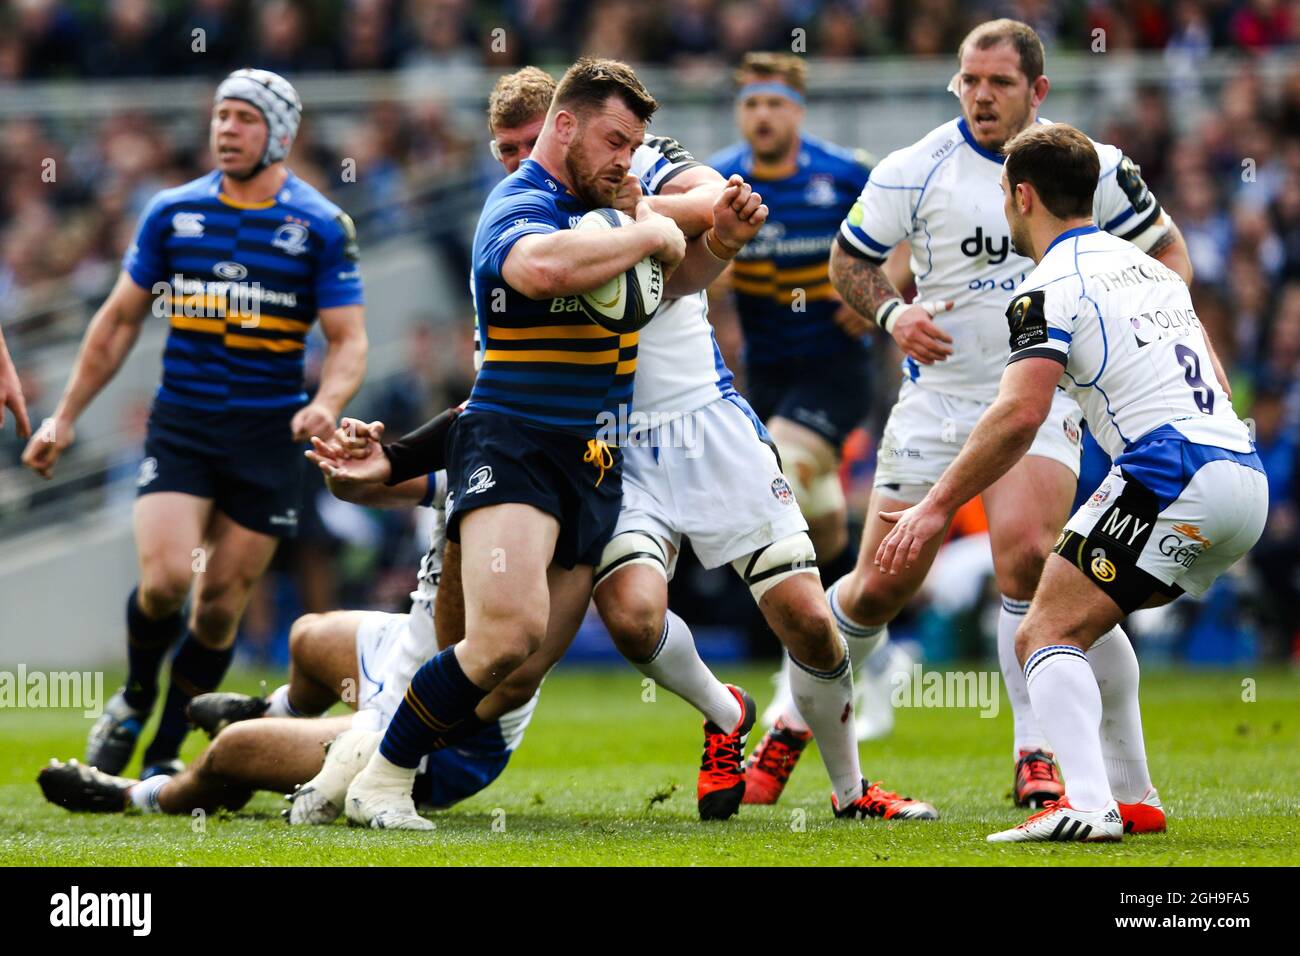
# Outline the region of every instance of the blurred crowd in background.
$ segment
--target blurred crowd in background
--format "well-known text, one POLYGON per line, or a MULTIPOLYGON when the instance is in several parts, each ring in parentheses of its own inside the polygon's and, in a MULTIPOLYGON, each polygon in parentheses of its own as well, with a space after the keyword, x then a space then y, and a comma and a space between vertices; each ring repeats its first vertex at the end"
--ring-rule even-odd
MULTIPOLYGON (((487 4, 456 0, 193 0, 187 3, 158 0, 15 0, 0 4, 0 92, 12 80, 188 74, 200 65, 205 76, 249 64, 280 71, 429 70, 459 63, 507 67, 527 62, 562 63, 583 51, 689 68, 692 62, 735 60, 747 49, 789 46, 790 29, 806 27, 809 51, 821 57, 926 54, 950 56, 970 24, 994 15, 1011 15, 1033 23, 1051 49, 1085 49, 1092 28, 1103 28, 1109 49, 1162 50, 1185 59, 1222 46, 1244 51, 1300 41, 1300 2, 1205 0, 1131 4, 1018 2, 965 5, 949 0, 776 0, 568 3, 563 0, 518 0, 487 4), (208 56, 189 57, 190 29, 204 27, 208 56), (506 26, 505 51, 493 50, 491 30, 506 26)), ((1170 86, 1136 88, 1099 110, 1087 132, 1126 151, 1186 237, 1196 275, 1193 301, 1231 375, 1236 409, 1252 419, 1270 480, 1271 519, 1243 574, 1229 575, 1202 606, 1180 603, 1149 627, 1167 632, 1178 656, 1219 660, 1255 656, 1300 658, 1300 287, 1300 66, 1280 84, 1263 83, 1246 58, 1211 110, 1190 130, 1175 121, 1170 86)), ((144 203, 160 189, 189 180, 211 168, 203 140, 180 143, 154 117, 128 112, 77 130, 36 117, 0 119, 0 317, 21 370, 31 342, 62 323, 79 336, 86 312, 60 303, 98 297, 111 285, 144 203), (42 184, 33 156, 53 159, 60 175, 42 184)), ((358 218, 364 247, 416 228, 410 198, 450 176, 471 180, 480 195, 499 172, 486 153, 483 127, 467 128, 434 99, 419 105, 382 104, 327 128, 308 115, 289 166, 358 218), (340 157, 357 160, 355 182, 339 182, 340 157)), ((283 550, 246 622, 244 644, 274 660, 293 613, 344 606, 403 607, 423 533, 411 514, 370 512, 333 502, 312 473, 310 499, 301 539, 283 550)), ((467 394, 472 375, 470 309, 467 297, 429 312, 413 304, 399 374, 368 386, 354 405, 398 435, 467 394)), ((982 653, 991 626, 977 618, 992 602, 940 610, 925 601, 900 627, 954 657, 982 653), (975 639, 943 644, 961 614, 970 614, 975 639)), ((708 624, 753 615, 748 596, 726 571, 702 578, 685 561, 673 595, 708 624)), ((132 406, 121 425, 126 440, 104 473, 124 506, 133 488, 110 479, 134 473, 148 408, 132 406)), ((860 514, 869 495, 874 449, 870 425, 852 440, 843 475, 860 514)), ((741 337, 727 295, 719 291, 710 309, 731 367, 740 370, 741 337)), ((894 346, 881 342, 876 430, 893 397, 894 346)), ((425 233, 456 275, 467 268, 463 234, 425 233)), ((7 470, 16 468, 21 446, 8 428, 0 434, 0 511, 7 470)), ((57 397, 27 381, 34 420, 50 413, 57 397)), ((1105 461, 1092 456, 1080 485, 1087 495, 1104 474, 1105 461)), ((851 142, 880 156, 903 143, 851 142)), ((201 103, 193 119, 201 129, 207 116, 201 103)))
POLYGON ((1088 49, 1095 29, 1105 30, 1108 49, 1172 50, 1194 54, 1223 46, 1257 49, 1300 42, 1300 5, 1292 0, 975 0, 664 0, 655 4, 633 0, 132 0, 9 0, 0 10, 0 80, 69 76, 119 78, 218 73, 251 63, 279 72, 413 70, 458 63, 497 66, 567 62, 588 51, 640 63, 669 63, 684 69, 700 58, 736 61, 748 50, 788 48, 793 30, 803 30, 808 52, 828 58, 910 55, 948 55, 974 23, 1004 15, 1031 23, 1050 49, 1088 49), (190 56, 195 28, 204 30, 207 57, 190 56))

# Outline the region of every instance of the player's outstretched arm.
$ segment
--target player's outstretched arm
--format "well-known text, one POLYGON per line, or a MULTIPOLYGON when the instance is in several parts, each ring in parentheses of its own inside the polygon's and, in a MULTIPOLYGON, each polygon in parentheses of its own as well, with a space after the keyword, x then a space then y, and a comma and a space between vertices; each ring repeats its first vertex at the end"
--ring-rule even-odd
POLYGON ((148 312, 152 292, 137 285, 123 270, 108 298, 94 315, 83 338, 72 373, 54 413, 32 437, 22 456, 23 463, 43 477, 50 478, 57 460, 74 439, 74 423, 93 399, 116 374, 138 337, 143 319, 148 312))
POLYGON ((1010 364, 1004 373, 996 400, 982 415, 963 448, 922 501, 911 508, 898 512, 880 512, 881 519, 895 525, 882 541, 874 558, 884 573, 897 573, 917 560, 927 542, 942 532, 957 509, 1003 476, 1027 452, 1050 409, 1063 366, 1052 358, 1030 357, 1010 364))
POLYGON ((0 330, 0 428, 4 427, 6 407, 13 412, 19 437, 28 438, 31 433, 30 423, 20 380, 16 369, 9 355, 2 332, 0 330))
POLYGON ((907 306, 882 266, 851 254, 838 241, 832 246, 830 260, 830 276, 833 286, 847 305, 861 316, 870 316, 888 333, 892 335, 904 353, 918 362, 927 365, 944 360, 952 354, 952 338, 933 321, 935 313, 952 309, 953 302, 918 302, 907 306))
POLYGON ((311 436, 326 437, 331 433, 342 410, 359 388, 365 374, 368 345, 364 322, 364 309, 360 304, 321 309, 319 315, 320 324, 328 344, 327 353, 322 365, 319 387, 311 402, 296 413, 291 424, 294 441, 307 441, 311 436))
POLYGON ((552 233, 526 235, 516 241, 502 265, 502 276, 512 288, 532 299, 543 299, 585 293, 602 285, 648 256, 658 258, 668 271, 677 268, 685 253, 685 237, 673 221, 652 211, 644 201, 637 205, 636 221, 633 225, 613 230, 560 230, 552 233))

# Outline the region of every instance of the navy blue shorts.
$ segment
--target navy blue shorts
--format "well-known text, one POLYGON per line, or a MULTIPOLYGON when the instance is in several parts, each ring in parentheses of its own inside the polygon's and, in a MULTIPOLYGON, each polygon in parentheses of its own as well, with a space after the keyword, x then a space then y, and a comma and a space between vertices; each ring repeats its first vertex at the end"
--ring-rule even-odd
POLYGON ((440 809, 451 806, 480 792, 493 782, 504 770, 512 753, 506 749, 498 725, 494 723, 461 745, 450 747, 428 754, 414 782, 412 795, 417 806, 440 809))
POLYGON ((207 412, 155 401, 148 422, 144 457, 137 477, 138 496, 159 492, 177 492, 213 500, 216 509, 247 529, 285 539, 296 534, 303 493, 302 446, 292 440, 290 426, 292 415, 286 412, 207 412))
POLYGON ((475 508, 508 503, 526 503, 554 516, 561 525, 553 560, 568 570, 578 565, 596 565, 617 524, 622 495, 622 451, 610 446, 613 463, 602 475, 596 465, 583 461, 588 452, 588 439, 568 433, 539 427, 508 416, 490 412, 466 411, 456 418, 449 435, 447 467, 449 492, 447 502, 448 539, 459 544, 459 518, 475 508))
POLYGON ((769 425, 774 417, 782 417, 812 430, 838 449, 852 431, 862 423, 868 413, 871 395, 871 363, 869 354, 853 354, 841 356, 793 359, 778 365, 748 365, 746 396, 757 415, 769 425))

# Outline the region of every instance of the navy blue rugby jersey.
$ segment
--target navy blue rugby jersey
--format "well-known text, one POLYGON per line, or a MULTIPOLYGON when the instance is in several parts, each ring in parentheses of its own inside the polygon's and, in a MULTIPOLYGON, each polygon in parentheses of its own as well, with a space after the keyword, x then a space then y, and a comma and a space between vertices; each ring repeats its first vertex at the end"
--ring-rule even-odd
POLYGON ((748 365, 775 365, 792 358, 812 358, 864 351, 866 345, 841 331, 832 318, 840 304, 829 278, 829 253, 841 223, 867 182, 871 167, 865 152, 849 150, 806 134, 802 138, 795 173, 779 180, 755 177, 753 152, 746 141, 731 145, 706 162, 726 178, 738 172, 761 194, 770 216, 758 235, 734 259, 732 278, 738 312, 745 338, 745 358, 748 365), (803 290, 804 312, 794 311, 795 290, 803 290))
POLYGON ((154 310, 170 321, 157 400, 197 409, 223 411, 293 410, 308 401, 304 386, 305 339, 320 309, 363 304, 355 229, 348 215, 291 172, 275 197, 259 203, 241 203, 221 193, 222 174, 216 170, 191 182, 159 193, 147 207, 122 265, 136 285, 158 293, 154 310))
POLYGON ((631 407, 639 333, 611 333, 586 317, 574 296, 534 300, 511 288, 500 272, 511 249, 522 236, 548 234, 575 226, 588 209, 538 162, 528 159, 493 189, 486 202, 474 238, 472 285, 476 313, 479 369, 465 412, 488 411, 519 418, 530 423, 593 438, 608 415, 617 420, 619 406, 631 407))

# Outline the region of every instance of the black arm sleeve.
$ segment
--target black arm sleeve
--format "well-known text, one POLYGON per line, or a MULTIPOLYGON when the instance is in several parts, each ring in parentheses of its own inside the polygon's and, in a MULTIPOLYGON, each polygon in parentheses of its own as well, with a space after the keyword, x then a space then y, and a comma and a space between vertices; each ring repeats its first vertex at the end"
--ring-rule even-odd
POLYGON ((420 427, 395 441, 382 446, 383 451, 390 463, 392 474, 385 484, 391 486, 406 480, 441 470, 446 467, 446 449, 449 430, 461 408, 457 407, 448 409, 420 427))

